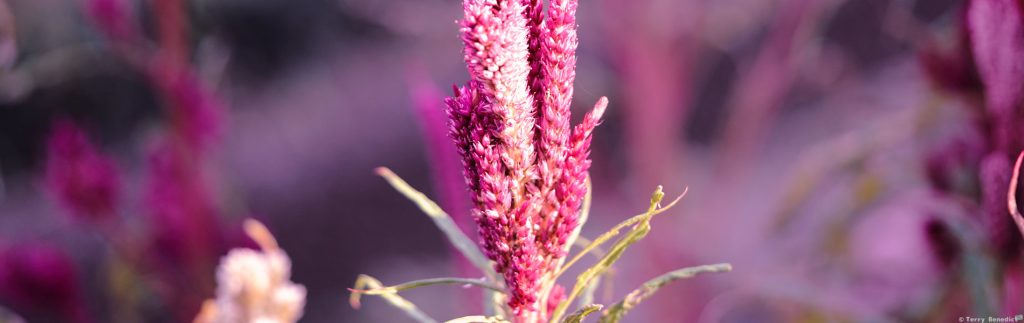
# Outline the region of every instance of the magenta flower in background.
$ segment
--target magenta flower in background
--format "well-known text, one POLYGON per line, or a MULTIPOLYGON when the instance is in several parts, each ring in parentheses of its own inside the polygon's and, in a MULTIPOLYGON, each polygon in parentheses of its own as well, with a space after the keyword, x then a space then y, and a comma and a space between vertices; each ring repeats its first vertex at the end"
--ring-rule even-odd
POLYGON ((72 322, 91 322, 82 300, 75 267, 71 260, 59 249, 43 245, 32 244, 9 248, 5 250, 0 250, 0 297, 16 309, 31 312, 44 312, 61 321, 72 322))
POLYGON ((213 247, 213 229, 215 224, 216 210, 202 182, 195 164, 184 160, 185 156, 174 151, 181 148, 166 142, 157 146, 149 156, 149 175, 146 194, 146 204, 152 216, 153 237, 159 250, 170 264, 193 264, 197 261, 212 259, 213 247))
POLYGON ((1003 0, 974 0, 967 3, 964 23, 973 64, 974 72, 981 82, 984 101, 978 104, 984 108, 979 109, 977 128, 984 138, 983 150, 965 149, 972 160, 977 160, 976 175, 980 193, 978 222, 987 230, 992 247, 1002 259, 1018 259, 1021 245, 1019 234, 1012 227, 1011 216, 1006 208, 1006 196, 1012 172, 1011 158, 1024 147, 1024 134, 1018 126, 1023 119, 1020 114, 1024 96, 1024 39, 1024 13, 1019 2, 1003 0))
POLYGON ((121 57, 139 71, 147 76, 151 85, 166 103, 166 109, 173 133, 183 140, 192 153, 205 151, 215 141, 221 130, 224 109, 213 91, 205 84, 187 60, 188 55, 186 17, 182 12, 183 2, 175 0, 157 1, 155 11, 159 32, 158 47, 153 48, 143 36, 143 32, 133 18, 123 0, 86 0, 86 8, 93 21, 121 57))
POLYGON ((204 183, 202 174, 193 154, 182 152, 186 147, 179 142, 164 138, 149 155, 149 177, 146 184, 145 201, 149 214, 151 256, 160 280, 168 286, 169 306, 180 320, 188 320, 195 316, 204 298, 212 292, 213 278, 210 274, 214 267, 217 255, 223 252, 223 238, 218 226, 216 205, 204 183))
POLYGON ((1020 249, 1019 242, 1021 233, 1017 229, 1007 209, 1007 196, 1011 176, 1013 172, 1011 161, 1005 153, 996 151, 983 158, 979 167, 979 179, 981 187, 980 220, 982 227, 986 230, 991 243, 1000 258, 1011 259, 1018 256, 1020 249))
POLYGON ((98 220, 115 214, 120 190, 119 176, 114 163, 100 152, 90 142, 86 133, 69 120, 59 120, 53 124, 51 134, 47 142, 46 185, 64 207, 68 209, 76 216, 91 220, 98 220))
POLYGON ((1024 102, 1024 35, 1024 14, 1019 1, 1007 0, 991 0, 983 1, 975 0, 968 3, 966 18, 966 23, 976 67, 984 88, 985 103, 990 119, 995 149, 1017 151, 1024 143, 1020 129, 1016 126, 1022 119, 1019 114, 1020 104, 1024 102))
POLYGON ((1020 2, 1008 0, 973 0, 966 3, 964 28, 967 40, 960 43, 957 51, 942 57, 934 54, 924 57, 926 70, 941 89, 964 96, 972 105, 976 132, 983 140, 976 140, 970 132, 951 147, 928 158, 928 174, 937 190, 954 198, 966 198, 977 202, 970 204, 974 220, 984 231, 988 248, 1003 267, 997 270, 1003 284, 998 306, 1003 314, 1017 314, 1022 295, 1020 287, 1021 237, 1007 208, 1007 197, 1014 170, 1011 158, 1024 148, 1024 135, 1019 126, 1021 120, 1021 105, 1024 101, 1024 34, 1024 15, 1020 2))
POLYGON ((1018 125, 1024 120, 1021 116, 1021 105, 1024 101, 1024 55, 1024 17, 1019 2, 999 0, 974 0, 966 3, 962 38, 957 39, 955 49, 943 52, 930 44, 921 56, 925 73, 939 89, 966 99, 973 115, 974 128, 962 133, 944 148, 926 157, 926 174, 934 189, 950 197, 973 200, 972 211, 979 226, 985 230, 990 247, 1000 259, 1005 261, 1018 260, 1022 245, 1020 236, 1005 205, 1012 170, 1011 157, 1024 148, 1024 134, 1018 125))
POLYGON ((168 104, 168 113, 173 133, 181 139, 192 153, 203 152, 216 142, 221 130, 224 109, 217 98, 194 72, 188 69, 176 68, 165 60, 156 59, 150 67, 149 73, 151 80, 168 104))
POLYGON ((117 42, 124 42, 132 40, 139 36, 136 31, 136 27, 132 23, 131 15, 122 0, 88 0, 85 4, 87 13, 108 39, 117 42))
POLYGON ((561 295, 561 287, 555 285, 553 276, 565 256, 567 237, 577 228, 579 207, 585 194, 591 136, 608 102, 602 98, 576 129, 570 129, 570 109, 575 73, 575 52, 577 41, 575 19, 576 1, 553 1, 549 4, 546 21, 539 1, 511 1, 472 0, 464 2, 465 17, 461 29, 471 81, 446 101, 452 128, 450 133, 463 157, 466 179, 473 196, 475 206, 473 211, 486 255, 495 262, 495 270, 502 274, 510 292, 509 303, 517 322, 533 322, 545 319, 539 311, 561 295))
POLYGON ((1014 108, 1022 101, 1022 91, 1021 82, 1024 78, 1024 44, 1024 22, 1019 1, 1009 0, 975 0, 969 2, 967 13, 968 30, 974 55, 979 73, 986 88, 986 103, 992 111, 1002 113, 1014 108))
POLYGON ((923 49, 918 56, 921 67, 927 78, 932 84, 945 91, 962 95, 973 95, 981 92, 982 86, 973 57, 970 46, 967 45, 970 41, 966 32, 961 32, 958 36, 954 44, 948 48, 941 46, 939 41, 927 39, 923 49))

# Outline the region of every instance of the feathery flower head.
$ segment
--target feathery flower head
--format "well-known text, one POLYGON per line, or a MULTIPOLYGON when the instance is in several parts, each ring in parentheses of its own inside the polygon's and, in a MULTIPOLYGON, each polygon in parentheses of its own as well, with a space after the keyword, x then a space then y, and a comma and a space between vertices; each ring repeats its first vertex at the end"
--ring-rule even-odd
POLYGON ((217 271, 217 283, 216 299, 208 301, 196 319, 196 323, 233 323, 250 322, 277 323, 296 322, 302 315, 306 294, 305 288, 290 281, 291 264, 287 255, 279 247, 267 228, 257 221, 249 219, 245 223, 245 232, 261 246, 259 251, 241 248, 232 250, 222 259, 217 271))
POLYGON ((47 143, 46 182, 49 189, 56 195, 60 203, 77 215, 93 221, 114 214, 120 189, 118 173, 113 162, 96 149, 89 141, 87 134, 71 121, 60 120, 54 123, 52 131, 47 143))
POLYGON ((577 42, 575 20, 576 0, 551 0, 545 19, 541 1, 465 0, 461 32, 465 47, 465 60, 472 80, 465 86, 455 88, 454 95, 446 100, 451 126, 450 134, 462 155, 466 179, 475 203, 473 214, 478 226, 485 254, 494 261, 496 271, 502 274, 510 291, 509 304, 519 322, 539 321, 538 312, 552 300, 558 290, 552 287, 554 274, 564 257, 568 237, 578 226, 578 213, 586 188, 587 172, 590 165, 589 152, 592 133, 608 103, 604 98, 576 129, 570 128, 570 112, 575 72, 575 53, 577 42))

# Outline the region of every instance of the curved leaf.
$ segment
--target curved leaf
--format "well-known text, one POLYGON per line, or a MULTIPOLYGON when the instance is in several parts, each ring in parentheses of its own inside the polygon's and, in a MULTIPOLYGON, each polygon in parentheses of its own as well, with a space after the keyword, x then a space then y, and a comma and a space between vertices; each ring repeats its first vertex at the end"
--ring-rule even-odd
POLYGON ((687 194, 686 189, 681 195, 664 207, 658 208, 657 207, 664 195, 660 186, 656 190, 655 195, 660 194, 656 203, 652 196, 652 203, 648 211, 642 214, 636 215, 620 223, 608 231, 597 237, 588 245, 569 261, 565 265, 561 267, 555 277, 559 277, 570 267, 584 257, 586 253, 590 252, 619 234, 621 230, 629 226, 634 225, 671 208, 687 194))
MULTIPOLYGON (((399 309, 418 322, 423 323, 436 323, 437 321, 431 318, 426 314, 420 310, 411 302, 393 293, 388 293, 379 295, 392 305, 399 309)), ((368 287, 372 289, 377 289, 385 287, 380 281, 368 275, 359 275, 354 285, 353 290, 359 290, 368 287)), ((361 293, 353 292, 350 296, 350 305, 357 310, 361 305, 360 300, 361 293)))
POLYGON ((596 304, 591 304, 581 308, 575 312, 566 317, 562 322, 565 323, 581 323, 584 318, 589 315, 593 313, 602 309, 604 305, 596 304))
POLYGON ((510 322, 499 317, 493 316, 489 316, 475 315, 473 316, 467 316, 454 319, 446 321, 445 323, 508 323, 510 322))
POLYGON ((454 278, 444 277, 446 278, 437 278, 417 280, 404 283, 398 285, 381 287, 362 290, 360 289, 351 289, 351 292, 368 295, 373 295, 394 294, 404 290, 427 286, 451 284, 473 285, 499 292, 505 293, 500 287, 492 285, 478 279, 454 278))
MULTIPOLYGON (((592 245, 594 247, 618 234, 618 230, 633 223, 632 229, 612 246, 604 257, 596 264, 577 276, 576 283, 571 292, 562 303, 560 303, 551 316, 551 322, 558 322, 566 309, 573 301, 590 283, 594 279, 609 269, 623 254, 628 247, 646 236, 650 230, 650 221, 653 216, 669 208, 685 195, 685 191, 680 197, 664 208, 659 208, 660 203, 664 197, 664 193, 660 185, 652 195, 650 205, 646 213, 640 216, 629 219, 596 239, 592 245)), ((584 250, 558 272, 556 278, 583 255, 588 250, 584 250)))
POLYGON ((680 269, 664 274, 646 282, 639 288, 626 295, 624 299, 613 305, 606 310, 598 322, 605 323, 616 323, 629 311, 641 302, 654 294, 662 287, 670 283, 680 279, 690 278, 703 273, 727 272, 732 270, 731 264, 717 264, 713 265, 705 265, 680 269))
POLYGON ((389 169, 385 167, 380 167, 376 169, 376 173, 381 176, 394 188, 406 197, 414 202, 424 213, 428 215, 441 230, 455 247, 478 268, 494 281, 498 281, 497 276, 492 267, 490 262, 479 249, 477 244, 470 239, 463 233, 449 216, 434 202, 421 192, 413 188, 389 169))

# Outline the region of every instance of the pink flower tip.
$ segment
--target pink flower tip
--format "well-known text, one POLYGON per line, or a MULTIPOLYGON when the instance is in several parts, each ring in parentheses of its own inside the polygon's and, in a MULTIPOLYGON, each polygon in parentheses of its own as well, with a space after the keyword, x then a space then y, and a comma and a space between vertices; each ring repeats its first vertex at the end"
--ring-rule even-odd
POLYGON ((609 103, 608 97, 602 96, 596 103, 594 109, 592 110, 592 114, 594 119, 601 119, 609 103))

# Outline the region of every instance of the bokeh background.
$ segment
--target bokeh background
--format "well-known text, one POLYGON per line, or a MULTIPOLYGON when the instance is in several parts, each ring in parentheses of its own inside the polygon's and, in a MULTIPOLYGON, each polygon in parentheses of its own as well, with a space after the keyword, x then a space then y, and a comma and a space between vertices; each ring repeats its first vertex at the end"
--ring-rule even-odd
MULTIPOLYGON (((385 165, 441 203, 468 228, 465 195, 448 180, 458 170, 443 134, 443 97, 467 79, 456 20, 461 18, 460 0, 2 0, 0 18, 0 304, 32 322, 186 322, 204 298, 212 297, 213 264, 228 248, 250 244, 240 235, 240 220, 251 216, 266 223, 293 260, 293 280, 309 289, 303 322, 409 322, 380 299, 368 298, 358 312, 347 304, 348 289, 359 273, 370 273, 387 284, 428 277, 480 275, 469 270, 429 219, 372 172, 385 165), (86 216, 63 205, 52 183, 55 132, 75 124, 117 168, 116 203, 107 214, 86 216), (171 177, 191 185, 156 193, 161 143, 189 132, 210 133, 171 177), (216 112, 199 122, 181 121, 189 105, 216 112)), ((605 120, 593 137, 593 209, 582 235, 592 237, 645 208, 656 184, 672 196, 690 189, 680 205, 655 219, 653 232, 620 261, 610 285, 596 300, 609 304, 651 277, 675 268, 715 262, 731 262, 735 272, 701 277, 668 286, 628 316, 626 322, 950 322, 961 316, 1024 314, 1024 274, 1019 237, 1006 209, 1005 199, 1014 152, 992 148, 984 95, 964 25, 966 1, 946 0, 582 0, 578 12, 580 41, 573 110, 576 121, 603 95, 611 100, 605 120)), ((437 319, 480 313, 474 290, 434 286, 406 294, 437 319)))

